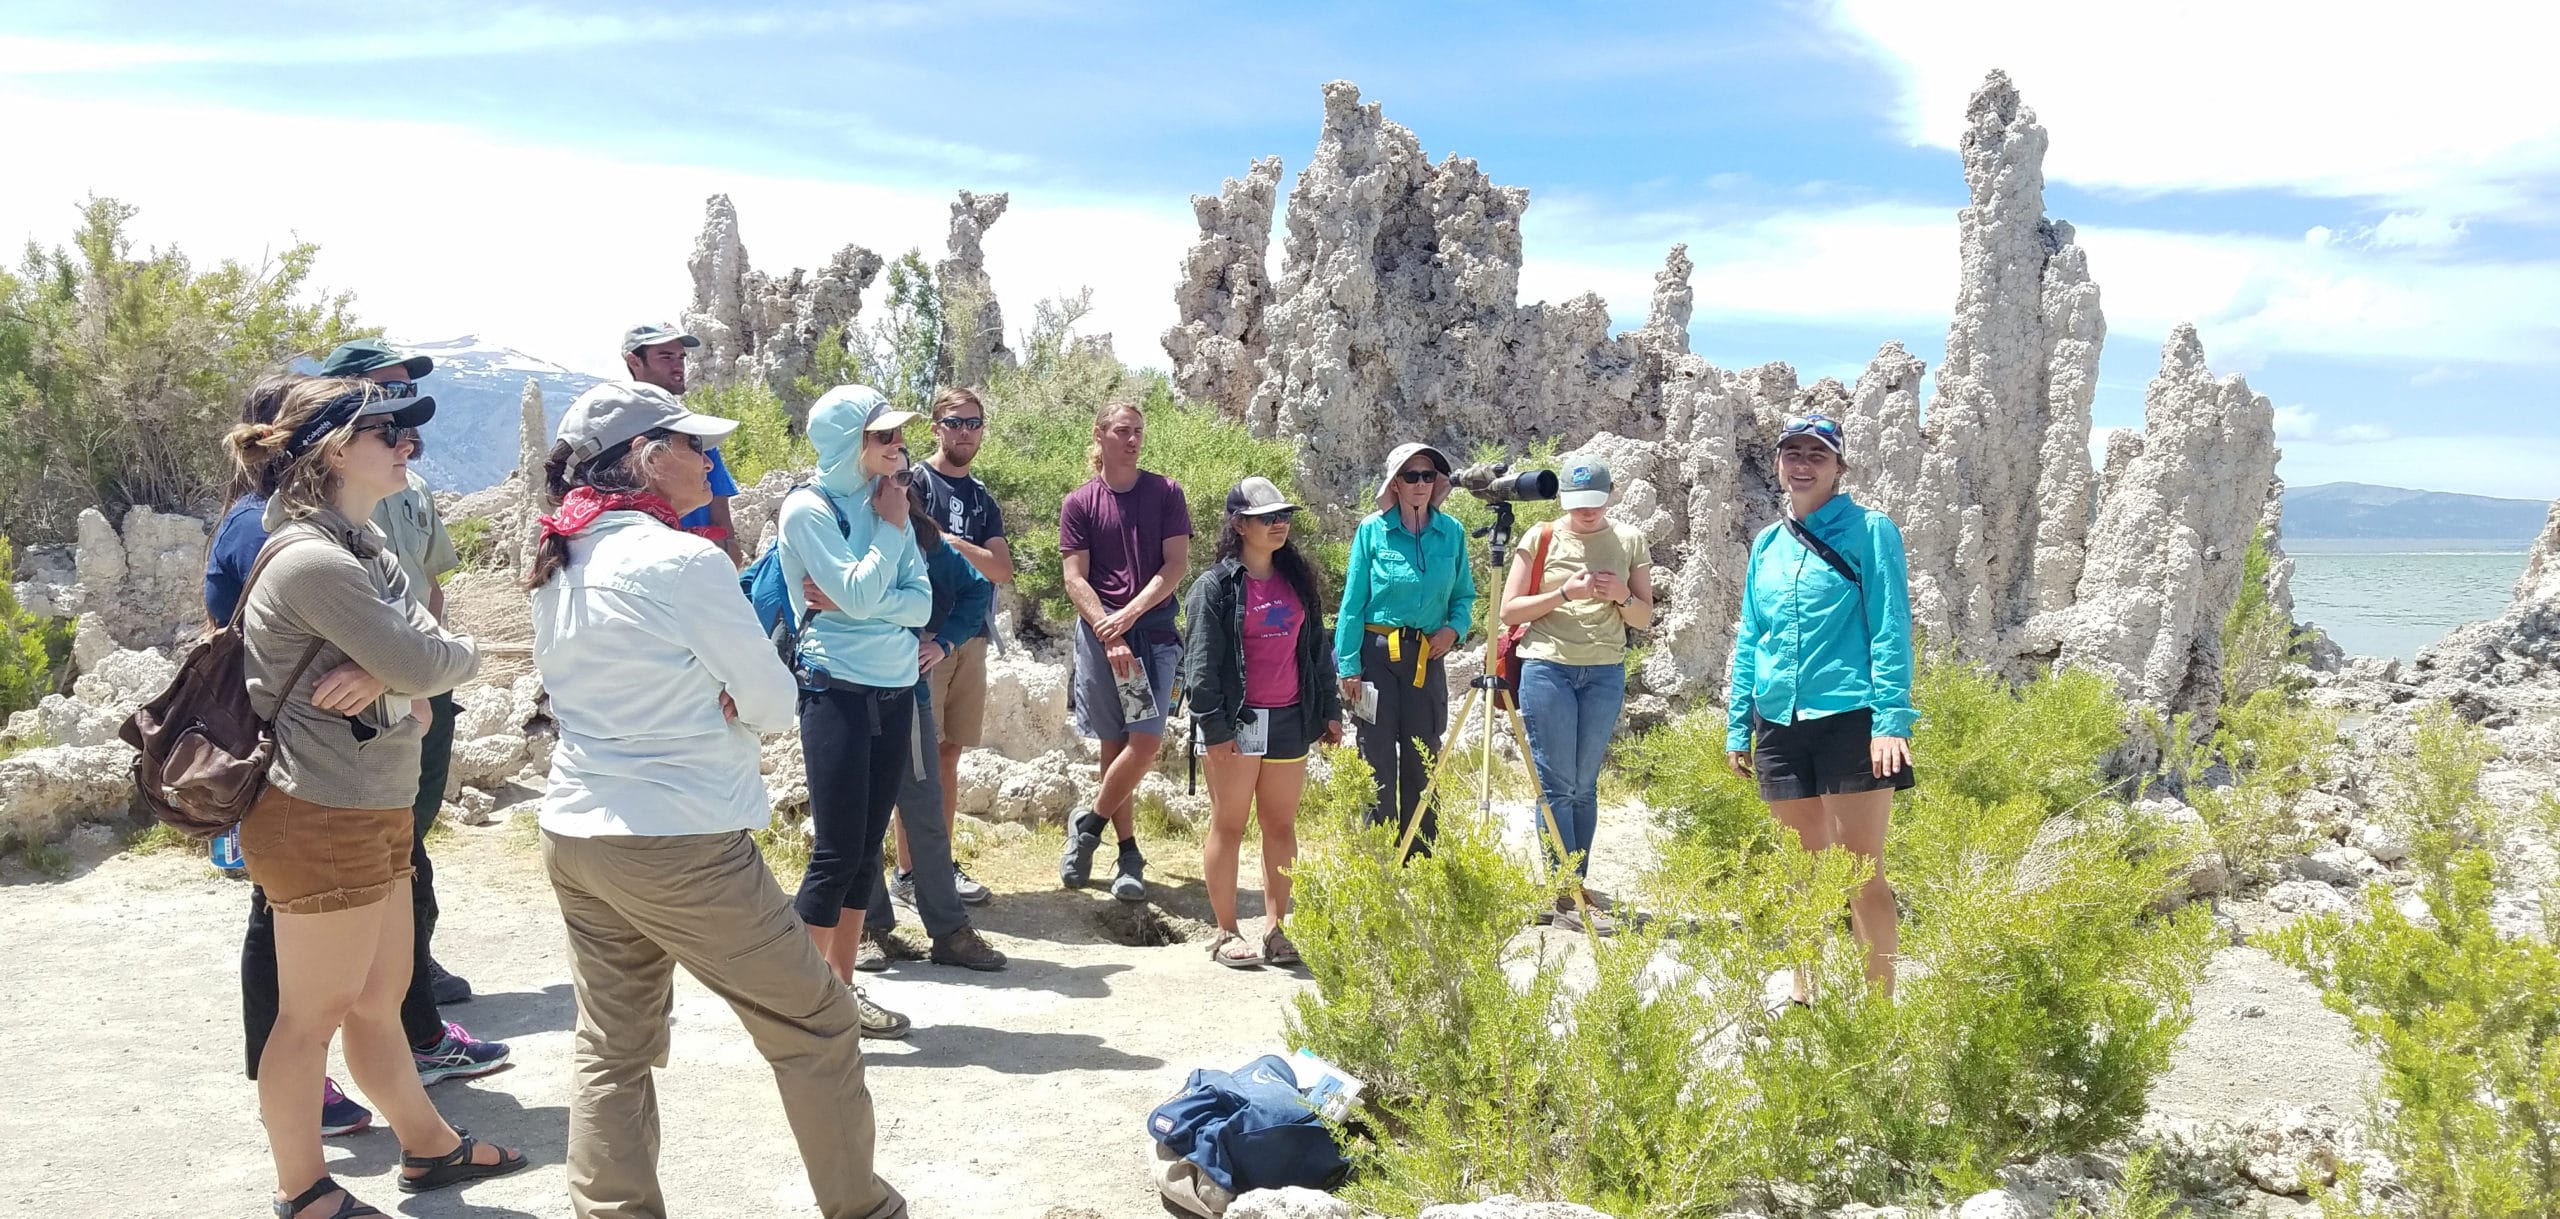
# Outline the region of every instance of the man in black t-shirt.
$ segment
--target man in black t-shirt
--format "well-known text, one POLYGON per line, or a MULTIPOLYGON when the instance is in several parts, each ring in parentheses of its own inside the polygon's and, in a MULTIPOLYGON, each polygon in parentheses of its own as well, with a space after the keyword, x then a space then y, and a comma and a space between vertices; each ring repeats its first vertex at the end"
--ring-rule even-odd
MULTIPOLYGON (((966 388, 948 388, 937 394, 930 413, 937 449, 917 468, 927 504, 947 543, 993 584, 1010 585, 1015 575, 1002 512, 994 497, 969 471, 984 439, 984 410, 977 394, 966 388)), ((965 748, 981 744, 987 687, 987 653, 993 617, 990 613, 988 630, 962 643, 925 674, 940 730, 939 758, 946 822, 956 819, 958 761, 965 748)), ((975 905, 987 899, 985 887, 964 875, 958 879, 963 899, 975 905)), ((898 845, 901 868, 911 869, 901 829, 898 845)))

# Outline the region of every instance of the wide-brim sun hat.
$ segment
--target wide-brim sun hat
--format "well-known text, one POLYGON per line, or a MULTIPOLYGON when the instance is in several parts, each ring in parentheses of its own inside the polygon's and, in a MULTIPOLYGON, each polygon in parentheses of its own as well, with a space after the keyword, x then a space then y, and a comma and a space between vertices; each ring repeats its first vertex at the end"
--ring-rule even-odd
POLYGON ((1408 442, 1393 449, 1385 462, 1382 479, 1374 496, 1375 506, 1382 511, 1392 505, 1392 495, 1400 470, 1417 454, 1427 454, 1443 476, 1435 485, 1431 506, 1436 508, 1445 500, 1452 487, 1450 476, 1455 473, 1455 466, 1447 454, 1436 446, 1419 442, 1408 442))

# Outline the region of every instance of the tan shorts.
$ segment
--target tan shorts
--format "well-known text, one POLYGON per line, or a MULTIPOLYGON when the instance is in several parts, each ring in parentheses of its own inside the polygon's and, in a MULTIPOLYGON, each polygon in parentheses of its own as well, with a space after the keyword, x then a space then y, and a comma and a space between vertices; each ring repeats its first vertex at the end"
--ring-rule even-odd
POLYGON ((270 785, 241 824, 240 846, 250 878, 264 890, 271 908, 283 914, 314 914, 356 909, 388 898, 397 881, 414 875, 411 858, 416 826, 408 807, 375 810, 334 808, 307 802, 270 785))
POLYGON ((927 672, 926 677, 940 741, 974 748, 982 743, 988 683, 987 669, 988 637, 981 635, 967 642, 927 672))

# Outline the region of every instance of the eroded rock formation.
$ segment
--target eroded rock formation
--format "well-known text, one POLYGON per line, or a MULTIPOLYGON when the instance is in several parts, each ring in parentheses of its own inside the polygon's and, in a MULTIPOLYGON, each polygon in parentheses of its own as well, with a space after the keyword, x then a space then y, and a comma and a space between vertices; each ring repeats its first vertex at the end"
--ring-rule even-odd
POLYGON ((1258 158, 1243 179, 1227 178, 1219 194, 1191 196, 1201 235, 1187 252, 1174 296, 1180 322, 1161 336, 1179 393, 1195 401, 1213 404, 1228 418, 1243 419, 1262 374, 1260 365, 1268 348, 1266 310, 1272 289, 1267 268, 1267 255, 1282 166, 1279 156, 1258 158))
POLYGON ((1014 366, 1015 355, 1005 344, 1002 312, 984 263, 983 234, 1002 216, 1009 204, 1008 193, 980 195, 963 189, 952 205, 947 241, 947 257, 934 264, 934 278, 941 295, 942 340, 936 367, 941 384, 972 387, 982 386, 992 368, 1014 366))
POLYGON ((2509 606, 2497 618, 2459 628, 2419 654, 2411 675, 2413 680, 2425 684, 2468 683, 2531 688, 2517 692, 2522 699, 2560 709, 2560 502, 2556 504, 2531 550, 2509 606))
POLYGON ((766 384, 797 414, 809 403, 797 390, 797 382, 812 373, 819 344, 831 329, 841 334, 854 326, 861 307, 861 295, 885 264, 879 255, 857 244, 848 244, 814 273, 798 268, 779 278, 751 268, 734 206, 725 194, 707 199, 705 224, 688 264, 695 288, 692 302, 683 315, 683 326, 703 342, 693 355, 698 382, 714 385, 752 379, 766 384))
POLYGON ((1911 562, 1915 619, 1931 637, 1973 657, 2004 664, 2019 651, 2011 637, 2030 616, 2068 606, 2081 577, 2094 485, 2088 454, 2090 407, 2104 331, 2097 290, 2070 226, 2044 217, 2042 164, 2048 136, 2003 73, 1994 72, 1970 99, 1961 150, 1971 201, 1959 214, 1961 271, 1955 312, 1927 417, 1917 496, 1904 521, 1911 562))

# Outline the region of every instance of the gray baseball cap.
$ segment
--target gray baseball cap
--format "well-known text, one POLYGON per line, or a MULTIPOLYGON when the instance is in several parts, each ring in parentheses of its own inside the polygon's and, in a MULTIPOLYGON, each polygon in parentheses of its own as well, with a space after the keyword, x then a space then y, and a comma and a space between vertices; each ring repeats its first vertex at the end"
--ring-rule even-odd
POLYGON ((1574 461, 1563 472, 1558 500, 1560 507, 1568 510, 1606 507, 1610 500, 1614 488, 1612 471, 1604 461, 1595 458, 1574 461))
POLYGON ((571 405, 564 416, 556 439, 571 445, 573 464, 585 463, 605 451, 654 430, 664 429, 716 440, 728 436, 738 425, 737 421, 687 411, 675 397, 659 387, 630 381, 607 381, 587 390, 571 405))
POLYGON ((642 348, 670 342, 680 342, 687 348, 700 347, 700 340, 672 323, 656 323, 634 326, 625 332, 620 350, 627 355, 642 348))

